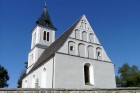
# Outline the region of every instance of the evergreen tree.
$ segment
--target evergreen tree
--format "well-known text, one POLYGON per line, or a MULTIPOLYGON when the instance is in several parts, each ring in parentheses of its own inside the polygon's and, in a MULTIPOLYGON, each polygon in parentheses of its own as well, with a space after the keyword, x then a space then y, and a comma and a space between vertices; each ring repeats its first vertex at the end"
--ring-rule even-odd
POLYGON ((119 68, 118 72, 118 76, 116 76, 116 83, 118 87, 140 87, 140 71, 138 67, 139 66, 132 65, 134 66, 128 66, 130 65, 126 63, 124 64, 123 65, 123 66, 119 68))
POLYGON ((0 64, 0 88, 8 87, 8 83, 7 82, 9 79, 9 77, 7 69, 6 69, 2 66, 0 64))

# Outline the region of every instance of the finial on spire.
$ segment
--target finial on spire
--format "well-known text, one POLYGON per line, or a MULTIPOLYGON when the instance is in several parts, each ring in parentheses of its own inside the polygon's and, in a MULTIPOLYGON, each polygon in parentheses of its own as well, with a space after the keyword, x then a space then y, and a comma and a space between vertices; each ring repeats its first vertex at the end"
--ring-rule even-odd
POLYGON ((45 8, 46 6, 46 0, 45 1, 45 8))

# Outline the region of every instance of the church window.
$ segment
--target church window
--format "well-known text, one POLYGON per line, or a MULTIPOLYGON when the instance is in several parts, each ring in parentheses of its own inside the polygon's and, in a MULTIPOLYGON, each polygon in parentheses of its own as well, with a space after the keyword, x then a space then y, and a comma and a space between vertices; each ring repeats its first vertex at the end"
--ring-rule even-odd
POLYGON ((83 29, 87 29, 87 25, 86 20, 82 20, 81 25, 81 26, 83 29))
POLYGON ((88 58, 92 58, 93 60, 94 56, 94 50, 93 46, 89 45, 91 46, 88 46, 88 58))
POLYGON ((46 68, 43 68, 42 74, 41 77, 41 85, 40 83, 41 87, 42 88, 46 88, 46 83, 47 77, 46 68))
POLYGON ((36 33, 34 33, 33 40, 33 47, 35 45, 36 39, 36 33))
POLYGON ((102 60, 102 49, 99 47, 96 49, 97 57, 98 60, 102 60))
POLYGON ((46 40, 46 31, 44 31, 43 36, 43 40, 46 40))
POLYGON ((72 46, 70 46, 70 51, 73 51, 74 49, 74 47, 72 46))
POLYGON ((32 88, 35 88, 35 75, 33 75, 32 82, 32 88))
POLYGON ((87 41, 87 32, 83 31, 82 33, 82 37, 83 41, 87 41))
POLYGON ((82 28, 84 28, 84 20, 82 20, 81 25, 82 28))
POLYGON ((102 57, 101 56, 101 52, 98 52, 98 56, 102 57))
POLYGON ((47 32, 47 40, 48 42, 50 37, 49 36, 49 32, 47 32))
POLYGON ((76 43, 72 41, 69 41, 68 46, 68 50, 69 54, 76 55, 76 51, 74 51, 76 46, 76 43))
POLYGON ((79 56, 84 57, 86 56, 86 52, 85 45, 81 43, 78 45, 78 48, 79 56))
POLYGON ((31 60, 33 60, 33 54, 31 54, 31 60))
POLYGON ((46 69, 46 68, 44 68, 43 70, 45 73, 46 69))
POLYGON ((89 66, 85 65, 84 68, 85 80, 85 84, 88 84, 90 82, 89 73, 89 66))
POLYGON ((94 36, 91 32, 91 34, 89 34, 89 39, 91 43, 94 43, 94 36))
POLYGON ((24 88, 27 88, 27 80, 25 80, 25 83, 24 88))
POLYGON ((85 85, 94 85, 93 79, 94 81, 93 72, 93 68, 91 64, 88 63, 84 65, 84 75, 85 85))
POLYGON ((39 88, 39 79, 38 78, 36 79, 35 88, 39 88))
POLYGON ((87 23, 85 23, 85 30, 87 27, 87 23))

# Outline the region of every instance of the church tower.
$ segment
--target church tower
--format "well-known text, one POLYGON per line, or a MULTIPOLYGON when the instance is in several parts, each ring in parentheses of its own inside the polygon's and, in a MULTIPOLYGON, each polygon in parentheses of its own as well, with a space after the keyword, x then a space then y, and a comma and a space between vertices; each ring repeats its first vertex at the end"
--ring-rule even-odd
POLYGON ((43 11, 41 15, 36 22, 36 25, 32 31, 32 35, 31 46, 31 50, 28 55, 28 66, 27 73, 28 73, 38 59, 42 53, 48 46, 55 41, 55 33, 56 29, 53 25, 50 17, 47 10, 46 5, 46 3, 43 10, 43 11))

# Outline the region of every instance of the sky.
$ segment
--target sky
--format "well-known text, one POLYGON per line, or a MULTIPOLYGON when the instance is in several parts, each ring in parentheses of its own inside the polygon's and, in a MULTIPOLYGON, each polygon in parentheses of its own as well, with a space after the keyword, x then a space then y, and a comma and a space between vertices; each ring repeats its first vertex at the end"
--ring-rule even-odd
MULTIPOLYGON (((54 26, 58 29, 56 32, 56 38, 58 37, 84 14, 85 14, 91 25, 99 40, 103 46, 115 66, 115 73, 117 76, 117 71, 120 66, 127 62, 131 65, 137 65, 140 69, 140 11, 140 0, 47 0, 47 8, 52 21, 54 26)), ((16 88, 18 79, 20 75, 24 69, 24 64, 28 59, 28 53, 31 47, 31 30, 35 27, 35 23, 43 11, 44 5, 45 0, 0 0, 0 65, 4 66, 8 71, 10 77, 9 84, 9 88, 16 88)))

